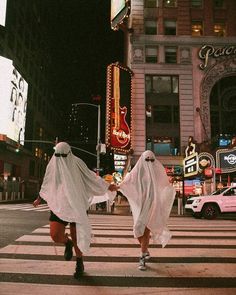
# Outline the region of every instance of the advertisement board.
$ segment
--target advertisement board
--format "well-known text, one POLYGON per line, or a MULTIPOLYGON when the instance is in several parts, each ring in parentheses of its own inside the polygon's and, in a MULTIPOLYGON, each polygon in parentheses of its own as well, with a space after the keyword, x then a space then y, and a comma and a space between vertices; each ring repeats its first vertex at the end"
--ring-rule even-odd
POLYGON ((189 156, 185 158, 184 158, 183 162, 184 170, 184 177, 188 177, 190 176, 197 175, 198 173, 198 168, 199 170, 198 163, 198 153, 194 152, 196 153, 193 153, 189 156))
POLYGON ((124 18, 128 16, 130 11, 130 1, 128 0, 111 0, 111 22, 111 28, 114 30, 118 30, 119 24, 121 24, 124 19, 124 18))
POLYGON ((216 151, 216 165, 219 169, 220 168, 222 173, 226 173, 235 172, 236 170, 236 148, 232 148, 234 149, 220 149, 216 151))
POLYGON ((130 151, 131 147, 131 124, 132 90, 131 83, 132 85, 132 72, 127 68, 116 63, 108 66, 107 71, 107 86, 106 109, 106 142, 107 146, 116 151, 120 151, 125 153, 130 151))
POLYGON ((17 142, 24 140, 25 130, 25 125, 27 105, 27 101, 28 85, 19 72, 14 68, 12 60, 0 56, 0 103, 1 107, 0 126, 0 134, 5 134, 9 138, 17 142))
POLYGON ((0 0, 0 24, 1 26, 5 26, 6 15, 7 1, 8 0, 0 0))

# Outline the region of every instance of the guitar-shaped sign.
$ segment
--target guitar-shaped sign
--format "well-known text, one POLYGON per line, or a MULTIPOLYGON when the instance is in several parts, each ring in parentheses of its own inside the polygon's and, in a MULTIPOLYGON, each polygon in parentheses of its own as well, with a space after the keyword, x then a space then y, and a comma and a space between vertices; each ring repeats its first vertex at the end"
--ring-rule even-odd
POLYGON ((130 129, 126 121, 127 108, 124 106, 125 107, 120 107, 120 71, 119 67, 114 66, 113 69, 113 97, 111 100, 111 145, 112 147, 123 148, 127 147, 130 143, 130 129))

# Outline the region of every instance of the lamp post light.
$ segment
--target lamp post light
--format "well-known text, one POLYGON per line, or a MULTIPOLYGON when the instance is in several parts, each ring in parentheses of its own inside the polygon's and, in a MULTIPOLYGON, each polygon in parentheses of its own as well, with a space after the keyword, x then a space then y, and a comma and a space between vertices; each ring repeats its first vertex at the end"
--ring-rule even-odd
POLYGON ((89 106, 97 108, 97 137, 96 154, 97 161, 96 166, 96 171, 97 175, 99 175, 100 167, 100 145, 101 137, 100 139, 101 123, 101 110, 100 105, 93 104, 89 103, 75 103, 74 106, 85 105, 85 106, 89 106))

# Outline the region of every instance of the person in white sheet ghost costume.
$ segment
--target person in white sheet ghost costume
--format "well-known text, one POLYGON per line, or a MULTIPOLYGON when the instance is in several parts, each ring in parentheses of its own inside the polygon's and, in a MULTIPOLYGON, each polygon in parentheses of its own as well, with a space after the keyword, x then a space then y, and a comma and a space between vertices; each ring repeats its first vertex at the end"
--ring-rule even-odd
POLYGON ((89 250, 91 239, 91 228, 87 213, 89 206, 93 203, 101 202, 107 200, 113 200, 116 194, 110 192, 117 190, 116 185, 108 183, 89 169, 84 162, 72 153, 70 145, 65 142, 61 142, 56 145, 54 154, 48 163, 42 185, 39 193, 39 197, 34 201, 33 205, 37 206, 40 202, 42 198, 46 201, 51 211, 50 219, 50 234, 54 242, 65 244, 65 249, 64 256, 65 260, 71 260, 73 255, 73 245, 76 255, 76 267, 74 277, 78 278, 83 275, 84 269, 82 255, 89 250), (70 232, 72 241, 65 232, 65 228, 69 222, 70 226, 70 232))
POLYGON ((119 186, 119 190, 127 197, 131 208, 133 219, 133 227, 134 237, 138 239, 141 247, 141 255, 139 261, 139 270, 146 270, 145 261, 150 258, 150 254, 148 250, 150 235, 151 234, 154 242, 160 242, 163 248, 165 247, 171 237, 171 234, 167 227, 167 223, 173 204, 176 192, 173 187, 169 182, 166 172, 163 166, 155 157, 154 152, 147 150, 142 154, 134 167, 124 178, 124 179, 119 186))

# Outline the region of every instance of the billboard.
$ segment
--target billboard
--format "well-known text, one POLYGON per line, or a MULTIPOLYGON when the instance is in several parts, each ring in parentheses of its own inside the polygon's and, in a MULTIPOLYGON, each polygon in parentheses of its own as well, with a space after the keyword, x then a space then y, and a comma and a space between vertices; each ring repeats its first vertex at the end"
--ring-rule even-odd
POLYGON ((107 86, 106 109, 106 142, 107 146, 116 151, 129 152, 131 148, 131 122, 132 94, 132 73, 129 68, 121 66, 117 63, 113 63, 115 64, 110 64, 107 68, 107 86))
POLYGON ((184 158, 183 162, 184 170, 184 177, 188 177, 193 176, 198 174, 198 168, 199 170, 198 163, 198 153, 196 152, 194 153, 193 153, 189 156, 185 158, 184 158))
POLYGON ((27 101, 28 85, 21 75, 14 67, 12 61, 4 57, 0 56, 0 103, 1 107, 0 122, 0 134, 5 134, 9 138, 15 141, 24 141, 25 129, 26 114, 27 106, 27 101))
POLYGON ((7 0, 0 0, 0 24, 1 26, 5 26, 6 14, 7 0))
POLYGON ((128 0, 111 0, 111 28, 114 30, 118 30, 119 24, 121 24, 125 18, 129 15, 130 11, 130 1, 128 0))
POLYGON ((216 151, 216 166, 221 169, 221 172, 224 173, 228 173, 235 172, 236 170, 236 148, 231 148, 233 149, 220 149, 216 151))

